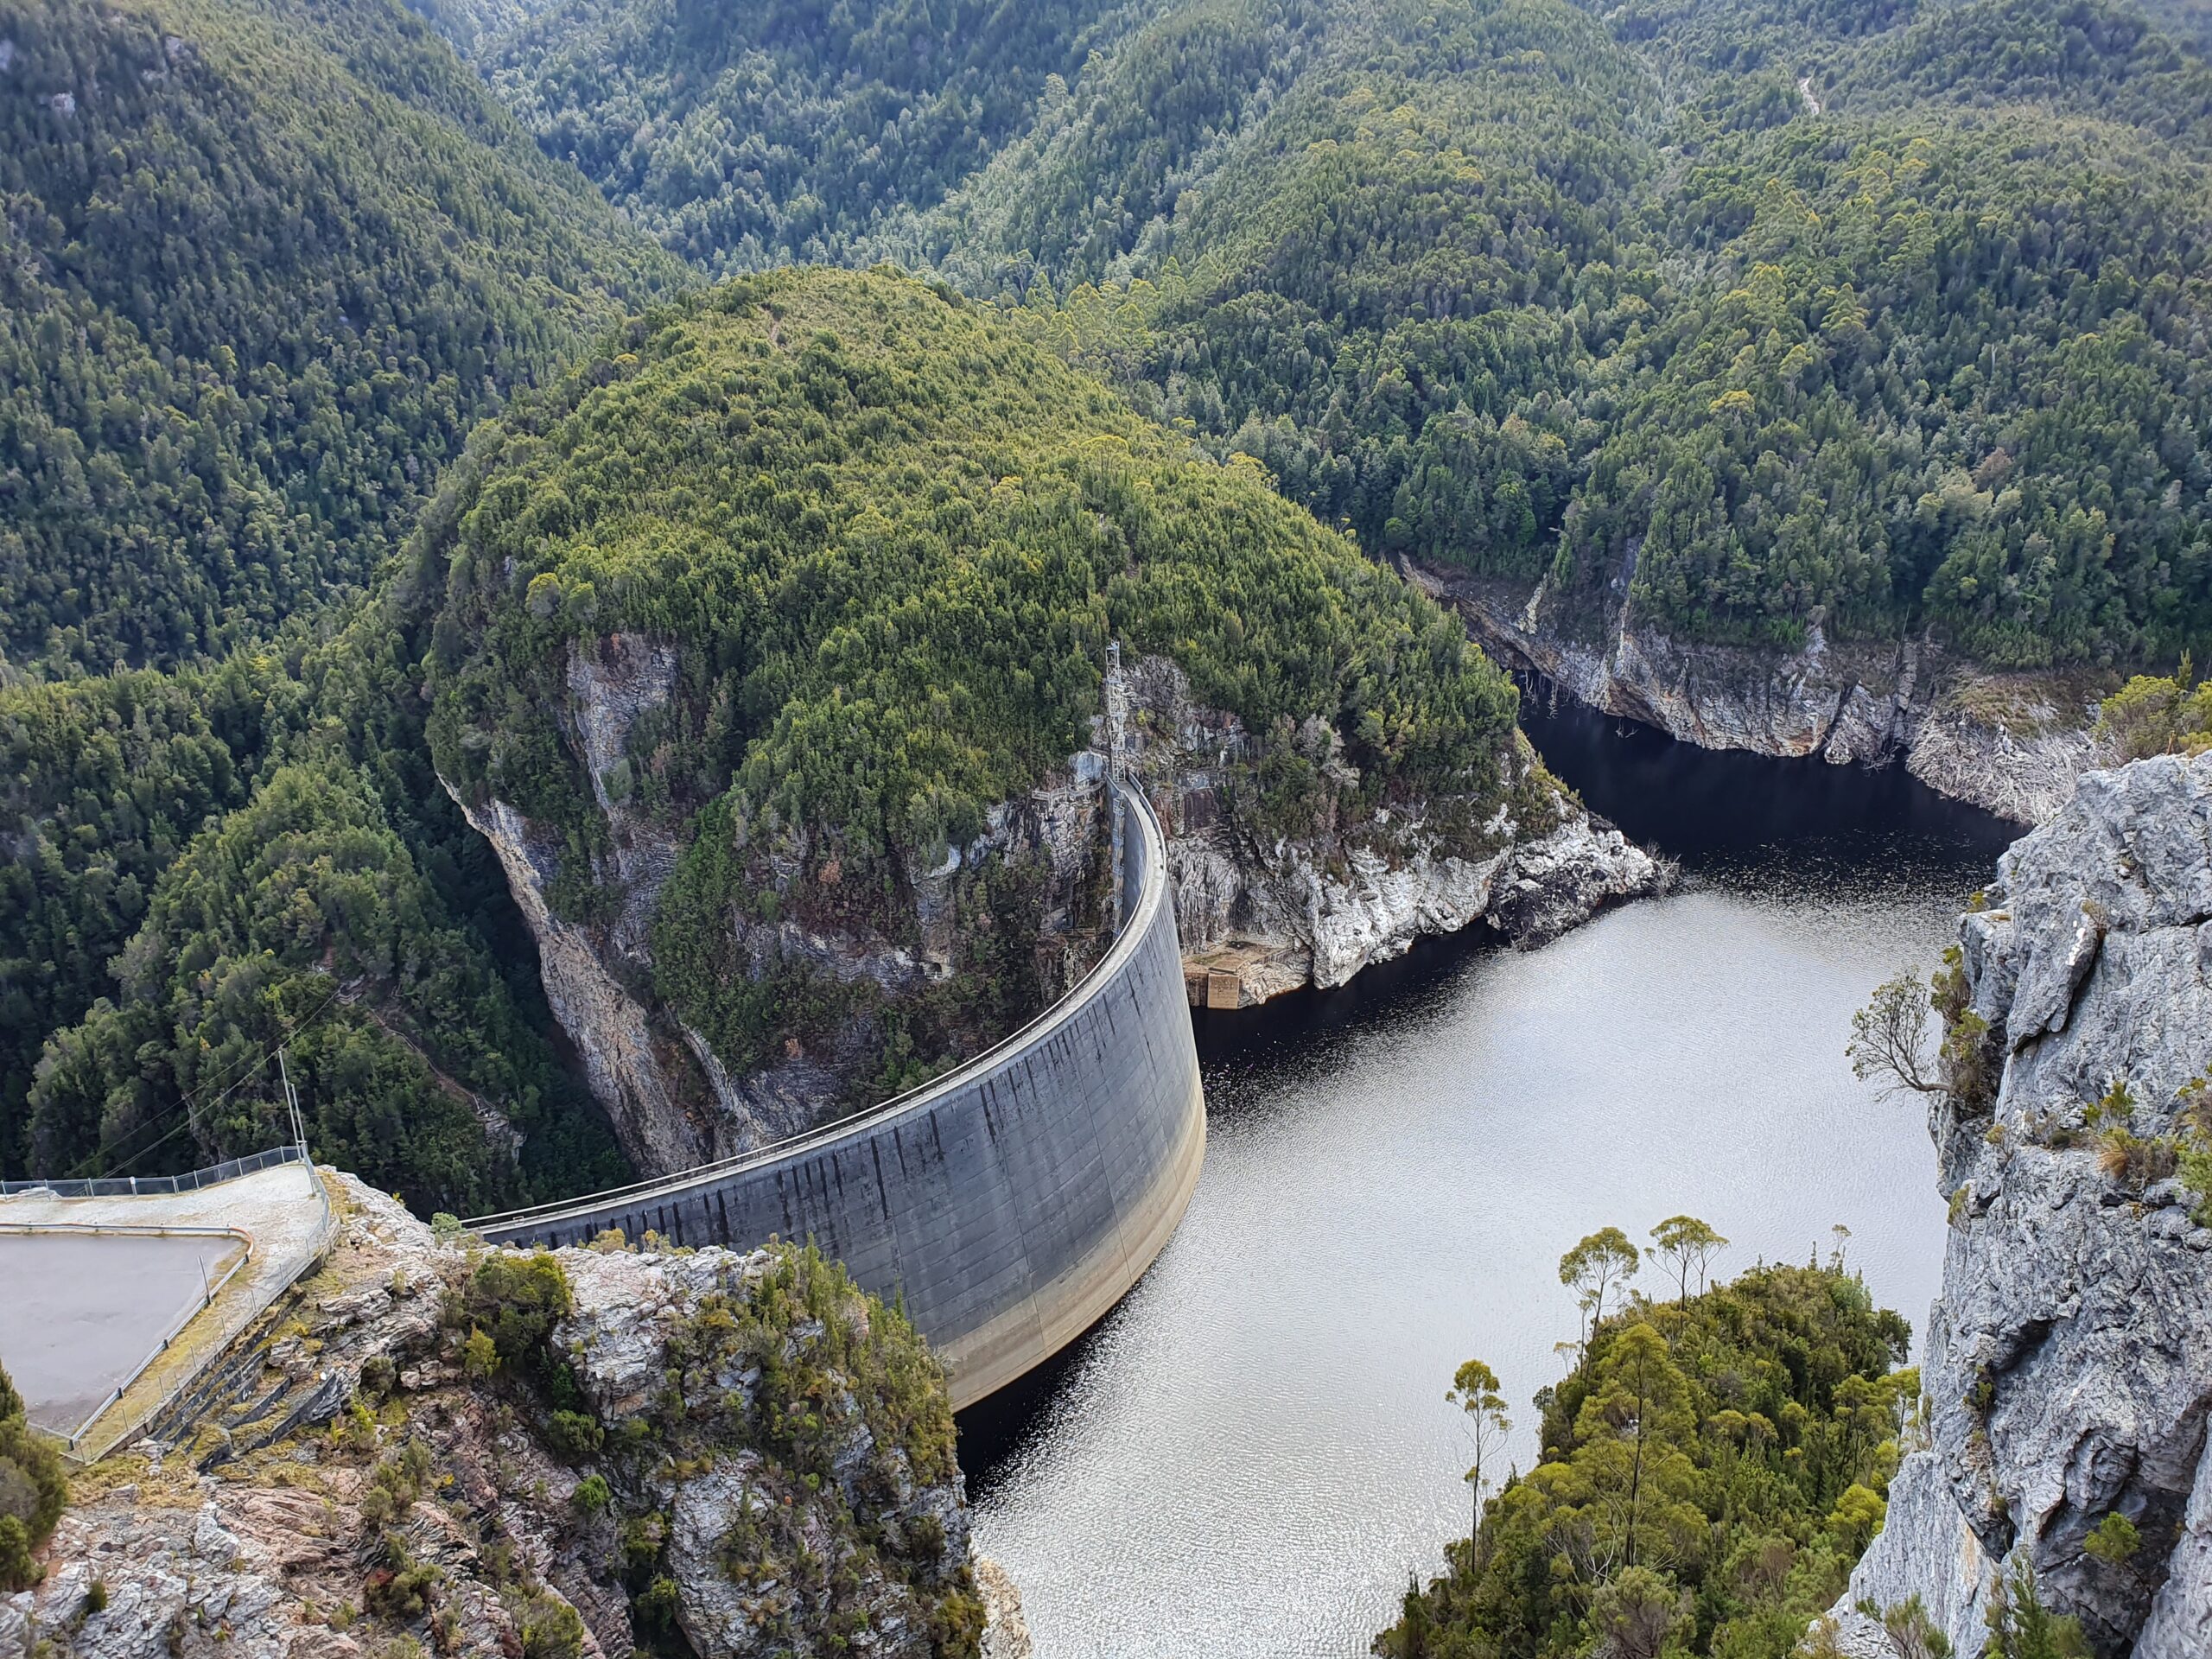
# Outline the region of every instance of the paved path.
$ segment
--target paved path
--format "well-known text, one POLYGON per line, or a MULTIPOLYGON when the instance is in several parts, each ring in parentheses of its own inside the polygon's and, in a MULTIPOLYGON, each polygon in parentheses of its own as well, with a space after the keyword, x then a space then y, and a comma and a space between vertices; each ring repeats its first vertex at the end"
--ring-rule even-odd
POLYGON ((218 1283, 245 1246, 220 1236, 0 1234, 0 1281, 10 1288, 0 1300, 0 1358, 25 1401, 32 1421, 65 1438, 74 1433, 114 1390, 131 1377, 166 1335, 203 1301, 203 1286, 218 1283))
POLYGON ((210 1283, 229 1265, 235 1243, 192 1235, 181 1240, 37 1230, 48 1228, 227 1228, 252 1239, 252 1257, 152 1366, 127 1388, 124 1400, 105 1414, 79 1451, 94 1457, 142 1423, 293 1281, 320 1254, 334 1225, 319 1183, 302 1164, 276 1166, 199 1190, 175 1194, 61 1198, 37 1191, 0 1198, 0 1360, 14 1372, 36 1422, 67 1433, 145 1357, 172 1322, 198 1302, 199 1255, 207 1255, 210 1283), (133 1348, 115 1376, 111 1349, 133 1348), (36 1395, 17 1365, 41 1380, 36 1395))

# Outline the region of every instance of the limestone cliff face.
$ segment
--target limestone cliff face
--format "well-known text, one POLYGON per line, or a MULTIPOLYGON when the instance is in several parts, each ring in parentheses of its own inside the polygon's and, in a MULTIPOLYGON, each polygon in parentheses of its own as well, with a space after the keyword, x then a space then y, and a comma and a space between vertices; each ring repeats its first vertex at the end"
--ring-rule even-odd
MULTIPOLYGON (((1249 1007, 1304 985, 1340 986, 1368 965, 1402 955, 1418 938, 1455 931, 1483 919, 1519 942, 1539 943, 1580 922, 1603 905, 1655 890, 1664 874, 1651 856, 1566 798, 1540 769, 1524 741, 1503 760, 1512 786, 1504 803, 1465 823, 1471 803, 1451 799, 1403 803, 1357 823, 1344 821, 1331 804, 1290 828, 1264 826, 1249 805, 1251 737, 1233 717, 1197 706, 1174 664, 1153 658, 1134 671, 1135 764, 1166 824, 1190 1000, 1204 1007, 1249 1007)), ((1335 732, 1310 720, 1297 738, 1331 787, 1355 783, 1335 732)))
POLYGON ((2085 776, 2073 802, 2005 855, 1985 906, 1961 922, 1962 970, 2000 1083, 1986 1107, 1946 1101, 1930 1119, 1953 1212, 1942 1292, 1926 1333, 1926 1445, 1907 1456, 1891 1490, 1887 1524, 1858 1568, 1840 1612, 1867 1599, 1886 1608, 1918 1594, 1962 1653, 1980 1652, 1993 1586, 2025 1562, 2046 1601, 2080 1620, 2100 1655, 2177 1659, 2212 1653, 2212 1268, 2204 1199, 2171 1174, 2175 1153, 2204 1146, 2208 1127, 2190 1109, 2212 1071, 2212 757, 2156 759, 2085 776), (2083 1547, 2091 1529, 2118 1513, 2142 1541, 2125 1560, 2103 1560, 2083 1547), (2089 1110, 2118 1084, 2126 1085, 2134 1166, 2124 1167, 2107 1112, 2089 1110))
POLYGON ((2022 824, 2045 823, 2069 800, 2080 774, 2105 760, 2093 739, 2098 692, 2111 689, 2091 677, 1990 673, 1957 662, 1929 643, 1907 640, 1894 647, 1830 645, 1816 626, 1804 649, 1782 657, 1733 646, 1685 644, 1621 613, 1601 637, 1582 639, 1563 632, 1546 613, 1541 593, 1418 569, 1414 578, 1465 618, 1471 633, 1495 660, 1544 676, 1592 708, 1654 726, 1681 741, 1784 757, 1812 756, 1877 767, 1899 761, 1931 788, 2022 824))
POLYGON ((775 1304, 781 1258, 770 1252, 557 1252, 574 1302, 550 1339, 574 1379, 575 1415, 564 1420, 517 1370, 472 1374, 449 1306, 486 1256, 437 1241, 399 1205, 347 1177, 327 1176, 344 1221, 326 1267, 211 1370, 212 1383, 139 1447, 81 1474, 35 1590, 0 1599, 0 1659, 63 1653, 87 1659, 338 1659, 405 1650, 507 1658, 530 1651, 617 1659, 632 1652, 639 1618, 671 1618, 701 1659, 846 1651, 854 1630, 871 1632, 870 1653, 922 1658, 947 1628, 966 1628, 972 1655, 976 1609, 988 1599, 1009 1633, 1020 1626, 1019 1602, 1001 1573, 981 1592, 971 1578, 963 1484, 948 1453, 927 1470, 881 1427, 868 1307, 855 1295, 819 1319, 801 1306, 750 1350, 718 1359, 700 1343, 700 1325, 775 1304), (810 1374, 824 1379, 803 1434, 788 1433, 779 1386, 810 1374), (710 1450, 686 1440, 709 1411, 726 1413, 710 1450), (774 1425, 768 1433, 730 1432, 741 1421, 774 1425))

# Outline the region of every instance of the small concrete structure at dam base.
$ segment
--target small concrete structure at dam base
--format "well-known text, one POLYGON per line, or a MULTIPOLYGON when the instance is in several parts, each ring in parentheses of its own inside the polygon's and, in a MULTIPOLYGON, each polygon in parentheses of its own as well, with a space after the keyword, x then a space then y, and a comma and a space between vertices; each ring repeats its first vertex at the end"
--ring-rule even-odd
POLYGON ((1116 784, 1123 835, 1124 925, 1104 959, 1065 997, 1013 1036, 920 1090, 776 1147, 621 1190, 469 1224, 488 1241, 576 1246, 612 1228, 635 1240, 652 1230, 679 1245, 753 1248, 773 1236, 812 1243, 887 1301, 896 1299, 946 1366, 954 1408, 965 1408, 1048 1359, 1111 1309, 1163 1249, 1185 1211, 1203 1161, 1206 1120, 1160 825, 1140 792, 1116 784))

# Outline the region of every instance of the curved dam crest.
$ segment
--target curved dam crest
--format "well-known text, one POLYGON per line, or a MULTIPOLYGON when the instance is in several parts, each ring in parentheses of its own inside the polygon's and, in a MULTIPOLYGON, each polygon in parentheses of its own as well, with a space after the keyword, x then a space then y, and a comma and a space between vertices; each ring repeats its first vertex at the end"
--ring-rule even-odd
POLYGON ((1205 1111, 1160 826, 1142 791, 1115 785, 1131 833, 1123 836, 1122 891, 1131 896, 1123 926, 1106 956, 1074 989, 1020 1032, 921 1090, 779 1145, 647 1183, 471 1222, 471 1229, 498 1243, 581 1245, 610 1227, 634 1238, 651 1230, 680 1245, 754 1248, 772 1236, 813 1242, 878 1296, 897 1300, 947 1367, 953 1407, 964 1409, 1052 1357, 1109 1311, 1146 1270, 1173 1234, 1195 1188, 1205 1144, 1205 1111))

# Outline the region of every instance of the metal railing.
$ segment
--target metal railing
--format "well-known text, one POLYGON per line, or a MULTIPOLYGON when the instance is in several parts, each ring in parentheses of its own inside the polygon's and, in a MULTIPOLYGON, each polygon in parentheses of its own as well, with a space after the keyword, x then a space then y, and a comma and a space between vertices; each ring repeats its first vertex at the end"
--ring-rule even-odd
MULTIPOLYGON (((319 1214, 315 1232, 296 1268, 249 1293, 246 1300, 226 1310, 223 1329, 209 1344, 211 1351, 226 1347, 262 1315, 327 1248, 336 1227, 327 1192, 303 1144, 283 1146, 175 1176, 0 1182, 0 1197, 39 1195, 60 1198, 170 1196, 199 1191, 271 1167, 297 1164, 307 1168, 319 1214)), ((203 1300, 179 1316, 136 1368, 68 1434, 34 1423, 34 1431, 54 1442, 73 1464, 91 1465, 173 1402, 194 1380, 191 1374, 181 1376, 157 1400, 126 1421, 110 1425, 103 1443, 87 1451, 84 1445, 105 1414, 118 1404, 196 1319, 213 1309, 232 1281, 255 1259, 256 1246, 251 1235, 240 1229, 214 1226, 14 1221, 0 1208, 0 1234, 29 1235, 219 1236, 242 1241, 246 1248, 218 1281, 203 1287, 203 1300)))
POLYGON ((571 1219, 631 1198, 663 1195, 804 1153, 932 1102, 981 1076, 1069 1018, 1127 960, 1163 899, 1166 883, 1165 834, 1141 789, 1116 779, 1112 784, 1117 805, 1134 810, 1140 827, 1123 855, 1136 865, 1137 895, 1107 953, 1064 996, 1007 1037, 941 1076, 848 1117, 747 1152, 611 1189, 472 1219, 465 1224, 473 1230, 503 1230, 535 1222, 571 1219))
POLYGON ((308 1160, 302 1147, 288 1145, 175 1176, 105 1177, 0 1181, 0 1197, 45 1192, 63 1198, 162 1195, 193 1192, 281 1164, 308 1160))

